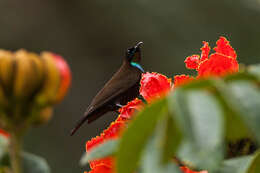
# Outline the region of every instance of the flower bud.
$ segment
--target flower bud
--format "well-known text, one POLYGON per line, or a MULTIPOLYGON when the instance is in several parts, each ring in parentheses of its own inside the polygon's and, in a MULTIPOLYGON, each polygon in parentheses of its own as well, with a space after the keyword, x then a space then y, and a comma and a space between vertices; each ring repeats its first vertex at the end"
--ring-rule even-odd
POLYGON ((37 88, 39 88, 41 83, 43 79, 43 64, 40 59, 36 54, 26 52, 25 50, 20 50, 14 53, 15 59, 15 68, 13 86, 13 94, 14 98, 19 99, 25 99, 30 98, 37 88))
POLYGON ((15 126, 26 127, 31 124, 42 124, 47 122, 51 118, 53 105, 61 101, 66 94, 70 85, 71 77, 69 66, 61 56, 48 52, 44 52, 39 55, 23 50, 19 50, 13 53, 5 50, 0 50, 0 125, 4 127, 4 129, 9 129, 15 126))
POLYGON ((44 69, 45 73, 44 78, 45 78, 40 91, 38 92, 36 96, 36 100, 37 104, 42 105, 40 106, 45 106, 53 104, 55 99, 56 94, 58 91, 60 84, 61 81, 59 69, 57 67, 56 62, 52 54, 48 52, 45 52, 41 54, 41 57, 43 61, 44 65, 44 69))
POLYGON ((12 85, 12 78, 14 70, 15 63, 14 62, 13 54, 11 52, 3 50, 0 50, 0 79, 1 83, 5 89, 6 90, 10 89, 12 85))
POLYGON ((70 85, 71 79, 71 75, 70 70, 67 64, 64 59, 60 56, 52 53, 46 52, 45 52, 41 55, 45 65, 45 81, 44 81, 42 89, 40 90, 38 95, 36 99, 39 104, 42 105, 55 104, 59 102, 63 99, 67 92, 70 85))
POLYGON ((56 94, 56 98, 55 96, 54 102, 57 103, 61 101, 63 99, 67 92, 71 83, 71 73, 68 65, 64 59, 61 56, 54 54, 53 55, 56 62, 57 68, 59 69, 60 75, 60 85, 57 93, 56 94))
POLYGON ((33 125, 37 125, 35 126, 47 123, 51 118, 53 113, 53 109, 50 105, 49 107, 44 108, 40 111, 38 116, 36 118, 33 123, 33 125))

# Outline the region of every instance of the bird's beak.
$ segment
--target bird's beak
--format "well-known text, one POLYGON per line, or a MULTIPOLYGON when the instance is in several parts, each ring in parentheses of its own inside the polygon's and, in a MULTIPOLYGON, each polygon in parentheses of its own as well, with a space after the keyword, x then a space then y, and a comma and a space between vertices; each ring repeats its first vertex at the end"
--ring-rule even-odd
POLYGON ((143 42, 139 42, 139 44, 138 42, 134 48, 137 49, 140 47, 141 44, 142 46, 143 42))

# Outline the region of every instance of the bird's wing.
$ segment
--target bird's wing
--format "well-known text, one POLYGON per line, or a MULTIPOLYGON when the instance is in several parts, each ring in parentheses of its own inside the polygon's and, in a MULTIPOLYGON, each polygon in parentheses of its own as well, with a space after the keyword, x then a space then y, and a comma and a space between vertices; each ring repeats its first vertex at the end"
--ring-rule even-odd
POLYGON ((85 114, 86 115, 94 111, 102 106, 106 103, 107 103, 126 91, 133 86, 140 80, 141 76, 141 72, 134 68, 125 68, 121 67, 114 75, 105 85, 98 93, 94 98, 90 105, 85 114))

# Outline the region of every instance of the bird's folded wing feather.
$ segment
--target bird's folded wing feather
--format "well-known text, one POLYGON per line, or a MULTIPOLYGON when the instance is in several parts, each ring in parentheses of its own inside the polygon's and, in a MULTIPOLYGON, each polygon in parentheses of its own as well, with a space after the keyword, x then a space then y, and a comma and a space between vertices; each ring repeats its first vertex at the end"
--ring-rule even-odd
POLYGON ((105 85, 98 93, 94 98, 86 112, 85 115, 94 111, 105 104, 106 103, 115 98, 126 91, 133 86, 138 82, 139 82, 141 76, 140 73, 135 70, 125 70, 119 69, 119 70, 105 85))

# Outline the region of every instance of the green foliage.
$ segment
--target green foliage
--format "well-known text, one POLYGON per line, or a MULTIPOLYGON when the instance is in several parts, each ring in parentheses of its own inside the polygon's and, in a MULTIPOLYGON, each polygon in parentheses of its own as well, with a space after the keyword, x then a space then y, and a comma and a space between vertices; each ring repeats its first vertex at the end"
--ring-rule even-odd
POLYGON ((138 165, 139 160, 140 162, 142 152, 145 147, 145 145, 148 141, 149 138, 152 134, 159 120, 167 116, 167 104, 166 99, 162 99, 151 105, 148 105, 147 108, 140 112, 133 121, 135 123, 131 123, 128 128, 123 135, 119 147, 117 157, 117 171, 119 172, 130 173, 134 172, 138 165))
MULTIPOLYGON (((49 173, 51 172, 46 160, 43 158, 33 154, 25 152, 22 153, 22 154, 23 172, 28 173, 49 173)), ((10 162, 8 154, 7 153, 1 158, 0 165, 0 169, 6 167, 10 167, 10 162)))
POLYGON ((88 163, 89 161, 102 158, 107 156, 115 154, 116 151, 118 147, 119 141, 117 140, 109 140, 104 143, 96 147, 88 153, 83 155, 83 156, 80 161, 80 165, 84 165, 88 163))
POLYGON ((246 156, 245 156, 237 158, 229 159, 224 161, 219 169, 218 173, 254 173, 258 173, 260 170, 260 153, 259 151, 255 153, 257 154, 246 156))
POLYGON ((129 125, 119 142, 106 143, 96 149, 94 153, 89 153, 88 160, 105 156, 115 153, 118 173, 132 173, 136 171, 146 173, 168 172, 179 173, 178 165, 171 160, 175 157, 186 165, 195 170, 207 170, 211 173, 260 173, 260 150, 257 150, 260 142, 260 65, 256 65, 248 68, 242 72, 228 76, 224 78, 217 78, 198 80, 177 88, 167 97, 157 101, 146 107, 140 112, 129 125), (235 157, 229 155, 231 149, 229 143, 237 143, 244 139, 250 139, 247 147, 239 146, 238 149, 243 151, 243 156, 235 157))
POLYGON ((3 158, 6 153, 7 153, 8 147, 8 139, 6 137, 2 136, 0 136, 0 161, 2 157, 3 158))
POLYGON ((222 111, 219 104, 213 95, 209 92, 203 90, 183 91, 179 89, 171 96, 168 98, 172 100, 170 105, 172 112, 176 112, 177 115, 182 127, 184 134, 183 144, 179 151, 177 155, 185 161, 194 164, 190 166, 195 166, 199 168, 206 168, 207 170, 216 169, 219 165, 223 157, 223 122, 222 111))
POLYGON ((23 153, 23 164, 24 172, 27 173, 50 173, 50 169, 45 159, 42 158, 33 154, 27 153, 23 153))
MULTIPOLYGON (((51 172, 49 167, 45 159, 36 155, 30 153, 24 152, 23 152, 21 157, 22 157, 23 168, 23 172, 26 173, 49 173, 51 172)), ((8 138, 1 136, 0 137, 0 170, 3 170, 8 167, 10 168, 10 159, 8 153, 9 142, 8 138)))

